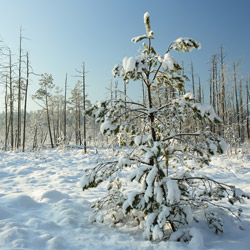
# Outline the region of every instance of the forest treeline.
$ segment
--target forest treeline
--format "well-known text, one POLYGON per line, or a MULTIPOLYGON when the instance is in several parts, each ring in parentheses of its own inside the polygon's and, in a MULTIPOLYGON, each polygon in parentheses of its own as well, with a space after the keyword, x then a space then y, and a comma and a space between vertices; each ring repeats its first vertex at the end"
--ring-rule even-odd
MULTIPOLYGON (((20 31, 19 49, 17 58, 13 56, 12 50, 6 46, 1 46, 0 62, 1 64, 0 72, 1 86, 1 99, 5 101, 0 114, 1 147, 5 150, 34 150, 39 148, 48 146, 53 147, 64 144, 69 144, 83 146, 85 153, 87 150, 87 146, 95 146, 104 145, 112 141, 107 141, 99 131, 100 126, 96 124, 94 118, 86 115, 86 110, 92 106, 91 102, 87 98, 87 94, 85 88, 85 66, 83 62, 80 70, 76 72, 77 76, 75 85, 71 91, 69 91, 68 84, 68 78, 66 74, 64 83, 60 86, 55 86, 52 75, 47 73, 42 74, 32 71, 32 65, 30 64, 29 53, 22 48, 22 42, 23 38, 20 31), (38 88, 35 93, 29 93, 29 84, 33 74, 39 75, 39 83, 38 88), (28 98, 31 94, 33 99, 40 107, 37 111, 28 112, 28 98)), ((186 92, 191 92, 196 100, 201 103, 208 102, 214 109, 223 121, 223 125, 217 126, 210 125, 210 130, 219 134, 231 145, 230 149, 232 152, 232 146, 236 149, 242 143, 249 141, 250 136, 249 125, 249 99, 250 77, 241 74, 237 62, 227 63, 223 47, 221 46, 215 54, 211 56, 209 69, 210 75, 208 89, 207 84, 202 83, 198 74, 195 70, 193 63, 187 66, 182 65, 183 77, 185 72, 189 79, 189 87, 183 90, 186 92)), ((163 104, 181 94, 171 86, 167 87, 160 82, 155 85, 153 101, 163 104)), ((118 87, 118 80, 114 85, 109 88, 110 94, 110 106, 121 97, 126 103, 129 98, 126 92, 126 83, 122 83, 122 87, 118 87)), ((146 99, 143 96, 141 102, 144 103, 146 99)), ((190 126, 196 126, 195 120, 190 126)), ((112 143, 117 143, 113 139, 112 143)), ((145 93, 144 89, 141 93, 145 93)))

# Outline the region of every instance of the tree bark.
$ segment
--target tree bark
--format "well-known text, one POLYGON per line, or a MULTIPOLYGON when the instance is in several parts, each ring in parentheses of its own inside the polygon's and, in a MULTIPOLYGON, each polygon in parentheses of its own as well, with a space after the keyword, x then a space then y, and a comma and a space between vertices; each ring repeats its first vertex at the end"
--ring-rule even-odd
POLYGON ((194 73, 193 64, 191 60, 191 73, 192 83, 193 95, 195 99, 195 86, 194 77, 194 73))
POLYGON ((46 110, 48 125, 49 134, 51 143, 51 147, 54 148, 52 133, 51 129, 50 120, 49 112, 48 101, 48 97, 47 94, 45 98, 46 102, 46 110))
POLYGON ((13 111, 14 107, 13 102, 13 90, 12 73, 12 59, 11 50, 9 50, 9 79, 10 95, 10 132, 11 146, 11 150, 15 149, 14 148, 14 133, 13 116, 13 111))
POLYGON ((244 138, 244 124, 243 126, 244 118, 244 114, 243 103, 242 88, 242 80, 240 80, 240 94, 239 92, 240 104, 239 112, 240 118, 240 123, 241 137, 241 141, 245 142, 243 141, 245 140, 244 138))
POLYGON ((85 82, 85 73, 86 75, 85 69, 85 65, 83 62, 82 67, 83 71, 82 72, 82 78, 83 84, 82 82, 83 90, 83 113, 84 111, 83 116, 83 138, 84 152, 86 155, 87 151, 86 136, 86 117, 85 113, 86 107, 86 100, 85 87, 86 89, 85 82))
POLYGON ((221 56, 220 54, 221 58, 220 57, 221 61, 221 116, 224 123, 225 120, 225 85, 224 68, 224 59, 223 48, 221 45, 221 56))
POLYGON ((7 78, 6 76, 5 92, 5 151, 7 151, 8 143, 8 89, 7 78))
POLYGON ((22 93, 22 89, 21 82, 22 84, 21 77, 21 72, 22 54, 22 27, 20 30, 20 36, 19 53, 19 57, 18 78, 18 116, 17 133, 17 150, 20 147, 21 143, 21 103, 22 93))
POLYGON ((63 129, 64 133, 64 143, 66 143, 67 139, 66 141, 67 133, 66 129, 67 123, 67 98, 66 100, 67 92, 67 72, 66 74, 65 83, 65 87, 64 102, 64 125, 63 129))
POLYGON ((29 55, 27 51, 26 58, 26 65, 27 63, 26 74, 27 74, 26 77, 25 95, 24 112, 23 130, 23 146, 22 150, 24 153, 25 149, 26 132, 26 121, 27 105, 28 90, 29 78, 29 55))
POLYGON ((241 138, 240 123, 239 105, 238 99, 237 86, 237 78, 236 65, 234 62, 234 71, 233 75, 234 81, 235 94, 236 110, 236 116, 238 127, 238 137, 241 138))

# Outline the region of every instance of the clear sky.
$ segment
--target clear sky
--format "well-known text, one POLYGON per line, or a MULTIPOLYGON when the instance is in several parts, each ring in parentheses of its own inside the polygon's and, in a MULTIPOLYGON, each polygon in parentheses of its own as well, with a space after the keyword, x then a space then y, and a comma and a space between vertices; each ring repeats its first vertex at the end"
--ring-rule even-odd
MULTIPOLYGON (((209 64, 212 54, 219 52, 219 48, 223 44, 226 55, 225 61, 230 62, 237 61, 240 65, 240 71, 246 75, 250 68, 250 34, 249 30, 250 22, 250 0, 180 0, 176 1, 162 0, 128 0, 124 1, 116 0, 0 0, 1 13, 0 18, 0 35, 5 45, 9 46, 14 54, 18 55, 19 31, 21 25, 23 30, 23 36, 27 38, 23 40, 23 50, 30 52, 30 60, 34 72, 40 74, 45 72, 53 75, 54 83, 63 88, 66 71, 69 77, 68 81, 71 89, 78 80, 72 76, 76 74, 75 69, 80 69, 81 63, 85 62, 88 73, 86 78, 87 92, 92 102, 106 98, 112 75, 111 71, 114 65, 122 61, 124 56, 136 56, 140 44, 132 44, 131 38, 145 33, 143 16, 146 11, 150 12, 151 26, 155 34, 154 45, 157 51, 163 53, 170 42, 180 37, 190 37, 202 43, 202 49, 186 55, 182 53, 176 57, 180 60, 184 60, 188 73, 192 59, 195 71, 200 75, 202 83, 206 84, 209 77, 209 64)), ((38 87, 38 78, 34 76, 29 95, 31 96, 38 87)), ((141 95, 133 82, 129 84, 130 93, 141 95)), ((35 108, 34 104, 30 99, 29 104, 30 109, 35 108)), ((4 98, 2 92, 0 98, 4 98)))

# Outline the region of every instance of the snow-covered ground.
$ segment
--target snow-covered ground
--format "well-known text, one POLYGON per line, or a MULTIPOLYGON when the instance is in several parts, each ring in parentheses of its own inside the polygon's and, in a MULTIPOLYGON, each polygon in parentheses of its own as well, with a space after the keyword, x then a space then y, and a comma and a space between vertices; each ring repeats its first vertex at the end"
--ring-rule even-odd
MULTIPOLYGON (((193 231, 194 236, 190 243, 170 242, 153 243, 143 240, 141 231, 132 228, 128 226, 120 228, 110 227, 106 225, 88 223, 91 202, 106 193, 105 186, 83 192, 79 183, 85 168, 94 165, 103 158, 108 157, 104 151, 98 154, 91 152, 86 155, 79 149, 69 150, 48 150, 31 153, 0 152, 0 249, 6 250, 11 249, 61 249, 75 250, 86 249, 125 249, 143 249, 147 250, 156 249, 224 249, 228 250, 235 249, 239 250, 250 249, 250 200, 241 205, 244 211, 242 217, 244 221, 240 224, 245 230, 240 230, 238 226, 239 222, 235 222, 231 217, 224 222, 224 234, 216 234, 204 224, 197 223, 193 231)), ((198 171, 227 184, 234 184, 250 194, 250 155, 235 157, 222 156, 213 158, 211 166, 198 171)))

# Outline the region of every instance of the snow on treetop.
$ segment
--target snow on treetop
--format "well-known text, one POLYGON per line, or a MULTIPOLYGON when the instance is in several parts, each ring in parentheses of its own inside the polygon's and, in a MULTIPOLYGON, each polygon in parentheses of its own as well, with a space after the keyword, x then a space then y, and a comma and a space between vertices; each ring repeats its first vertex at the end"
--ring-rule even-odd
MULTIPOLYGON (((148 36, 151 36, 150 33, 151 32, 150 25, 150 19, 149 21, 150 16, 148 12, 147 11, 144 15, 144 22, 146 30, 148 36)), ((153 37, 149 37, 151 38, 153 37)))
POLYGON ((149 12, 146 12, 144 15, 144 23, 146 23, 150 16, 149 12))

